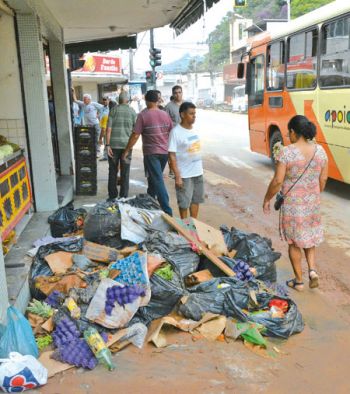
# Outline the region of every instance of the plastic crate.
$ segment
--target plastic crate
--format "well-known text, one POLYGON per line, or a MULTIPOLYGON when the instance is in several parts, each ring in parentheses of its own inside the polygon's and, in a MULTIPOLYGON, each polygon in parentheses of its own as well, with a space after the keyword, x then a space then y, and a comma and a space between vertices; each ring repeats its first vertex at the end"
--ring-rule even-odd
POLYGON ((96 153, 96 148, 91 146, 91 147, 84 145, 86 146, 77 147, 75 154, 76 160, 79 161, 86 163, 86 162, 90 160, 91 164, 92 163, 96 161, 96 157, 97 151, 96 153))
POLYGON ((95 163, 88 163, 76 162, 76 174, 97 174, 97 167, 95 163))
POLYGON ((76 184, 80 183, 82 181, 89 181, 97 184, 97 174, 96 172, 94 173, 76 173, 76 184))
POLYGON ((89 180, 79 180, 79 183, 77 180, 76 185, 76 194, 79 195, 96 195, 97 193, 97 182, 95 181, 96 182, 89 180))

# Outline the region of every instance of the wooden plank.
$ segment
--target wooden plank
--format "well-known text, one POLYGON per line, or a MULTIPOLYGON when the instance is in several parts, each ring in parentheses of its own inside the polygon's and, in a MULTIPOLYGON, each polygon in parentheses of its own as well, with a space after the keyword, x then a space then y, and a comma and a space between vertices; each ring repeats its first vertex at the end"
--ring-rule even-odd
POLYGON ((163 212, 162 216, 166 222, 191 243, 195 245, 200 253, 204 255, 216 266, 223 271, 226 275, 231 276, 235 276, 234 270, 232 270, 213 253, 208 249, 200 242, 196 239, 173 218, 163 212))

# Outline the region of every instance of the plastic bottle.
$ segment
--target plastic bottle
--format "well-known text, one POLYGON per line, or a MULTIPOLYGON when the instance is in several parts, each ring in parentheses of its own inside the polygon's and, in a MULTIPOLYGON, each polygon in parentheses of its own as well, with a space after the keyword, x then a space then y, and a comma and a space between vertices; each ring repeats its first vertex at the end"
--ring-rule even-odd
POLYGON ((68 297, 65 301, 64 305, 65 305, 70 312, 72 318, 77 319, 79 319, 81 315, 81 311, 80 309, 73 298, 72 297, 68 297))
POLYGON ((111 352, 110 352, 98 331, 94 327, 90 327, 84 331, 84 338, 87 343, 97 359, 98 359, 100 363, 104 364, 110 371, 114 370, 116 368, 112 361, 111 356, 111 352))

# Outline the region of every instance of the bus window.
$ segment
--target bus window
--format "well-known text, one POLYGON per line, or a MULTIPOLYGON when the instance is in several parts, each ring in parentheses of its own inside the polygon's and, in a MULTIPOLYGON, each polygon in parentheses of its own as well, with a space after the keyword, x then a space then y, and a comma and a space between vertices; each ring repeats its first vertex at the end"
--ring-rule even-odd
POLYGON ((350 55, 349 42, 350 22, 349 17, 345 17, 324 25, 322 28, 321 58, 320 77, 320 87, 325 87, 350 86, 350 55))
POLYGON ((284 42, 280 41, 272 44, 268 47, 267 52, 267 90, 273 91, 274 90, 282 90, 284 85, 284 74, 285 70, 284 59, 284 42))
POLYGON ((314 30, 293 35, 288 40, 287 76, 287 89, 310 89, 316 87, 317 61, 317 45, 318 33, 316 29, 314 30))
POLYGON ((249 106, 261 105, 263 103, 264 83, 264 55, 260 55, 255 58, 251 60, 251 63, 249 69, 249 74, 248 78, 250 79, 249 98, 249 106))

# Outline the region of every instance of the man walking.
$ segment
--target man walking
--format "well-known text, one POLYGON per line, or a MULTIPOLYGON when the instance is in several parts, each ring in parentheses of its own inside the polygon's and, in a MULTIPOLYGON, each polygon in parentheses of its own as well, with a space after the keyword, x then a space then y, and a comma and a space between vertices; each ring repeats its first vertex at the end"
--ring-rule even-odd
POLYGON ((165 110, 169 115, 171 118, 173 122, 174 126, 181 122, 179 111, 180 106, 183 102, 183 96, 182 87, 178 85, 174 85, 172 89, 172 93, 173 99, 165 106, 165 110))
POLYGON ((193 128, 196 117, 196 108, 194 104, 189 102, 185 102, 181 104, 179 111, 181 119, 181 123, 175 126, 170 133, 169 144, 169 149, 170 164, 175 176, 176 195, 181 219, 188 217, 188 209, 191 217, 198 218, 199 204, 204 202, 203 169, 200 151, 200 140, 198 135, 193 128))
POLYGON ((96 152, 100 151, 99 150, 99 146, 98 142, 100 134, 99 118, 101 114, 104 106, 96 102, 92 102, 90 94, 84 94, 83 101, 77 100, 75 94, 73 96, 73 100, 78 104, 82 111, 82 124, 85 126, 94 126, 96 135, 96 152))
POLYGON ((161 207, 167 214, 172 215, 172 211, 169 205, 169 197, 163 179, 163 172, 168 160, 168 150, 169 134, 172 127, 172 121, 168 114, 158 108, 158 93, 153 90, 149 90, 146 94, 145 98, 147 107, 144 111, 140 112, 137 118, 134 130, 130 138, 126 148, 123 154, 123 158, 127 157, 128 153, 136 143, 141 134, 142 136, 145 171, 148 181, 148 188, 147 193, 158 200, 161 207))
POLYGON ((114 199, 118 197, 117 182, 117 178, 119 167, 120 165, 120 170, 121 176, 119 198, 128 197, 129 187, 129 176, 132 152, 131 149, 125 158, 121 158, 126 147, 135 125, 137 114, 128 104, 128 97, 126 93, 122 92, 119 96, 119 105, 112 108, 109 114, 106 139, 106 146, 108 157, 109 170, 108 181, 108 188, 109 198, 114 199))

